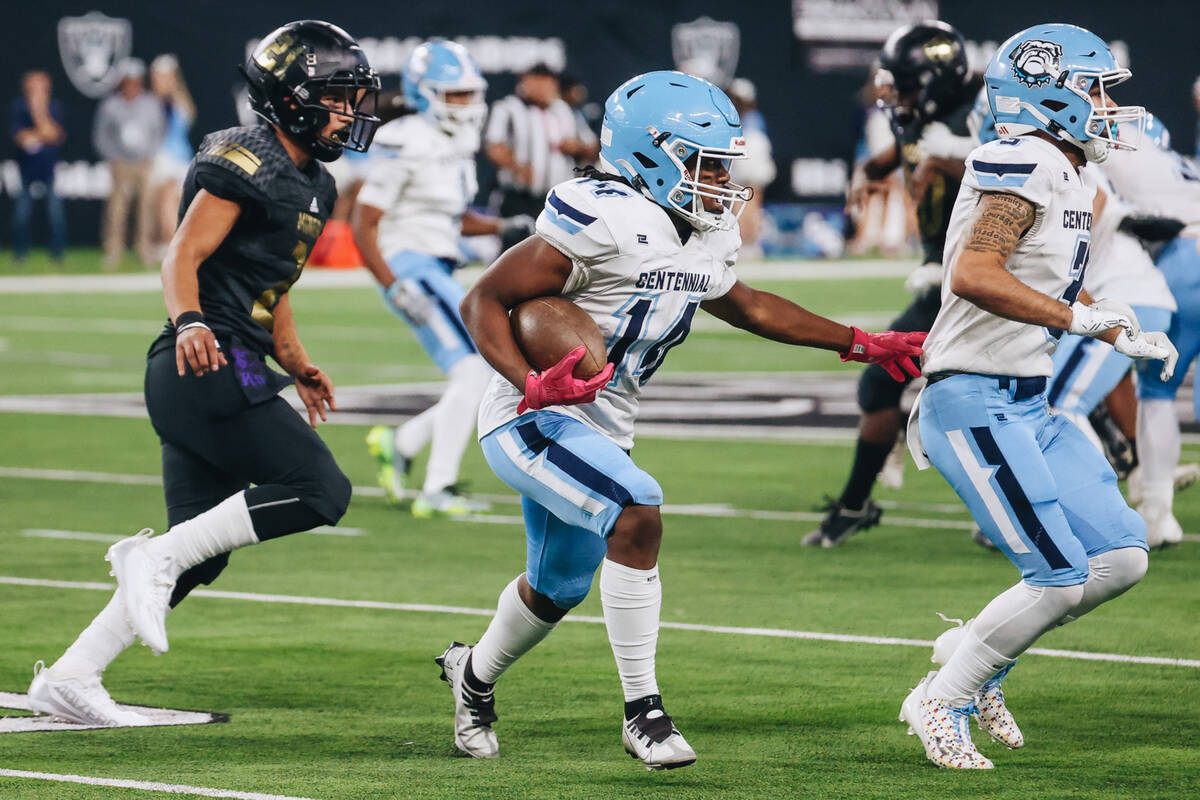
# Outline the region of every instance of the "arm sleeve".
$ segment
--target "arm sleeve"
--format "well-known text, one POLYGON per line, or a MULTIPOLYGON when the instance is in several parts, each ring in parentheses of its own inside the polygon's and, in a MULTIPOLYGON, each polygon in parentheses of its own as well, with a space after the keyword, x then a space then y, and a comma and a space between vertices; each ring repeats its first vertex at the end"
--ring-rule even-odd
POLYGON ((1034 150, 1032 142, 1023 142, 1019 139, 1008 139, 991 142, 975 149, 966 157, 963 184, 982 192, 1007 193, 1016 195, 1032 203, 1040 212, 1048 205, 1058 184, 1066 180, 1064 173, 1053 165, 1046 163, 1044 154, 1034 150))
POLYGON ((536 222, 535 230, 538 235, 573 261, 573 270, 564 287, 564 293, 579 290, 592 281, 597 265, 617 254, 618 248, 609 227, 601 215, 594 198, 580 183, 573 181, 555 186, 548 195, 543 209, 536 222))

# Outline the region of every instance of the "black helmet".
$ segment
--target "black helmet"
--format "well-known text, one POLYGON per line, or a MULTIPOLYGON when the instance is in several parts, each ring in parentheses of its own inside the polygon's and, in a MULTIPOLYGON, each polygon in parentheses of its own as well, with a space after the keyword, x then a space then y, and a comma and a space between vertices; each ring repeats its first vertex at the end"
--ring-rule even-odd
POLYGON ((901 27, 892 33, 885 43, 880 56, 877 84, 894 86, 898 96, 915 94, 911 106, 907 103, 891 107, 891 113, 902 123, 916 119, 927 121, 935 119, 952 108, 961 97, 968 78, 968 65, 963 36, 952 25, 936 20, 926 20, 901 27))
POLYGON ((306 20, 289 23, 275 30, 261 40, 241 69, 248 84, 251 107, 260 116, 306 147, 319 160, 328 162, 338 159, 344 147, 359 152, 367 151, 380 120, 372 114, 381 82, 357 42, 341 28, 323 21, 306 20), (331 94, 342 94, 351 124, 328 137, 320 134, 330 121, 330 109, 320 101, 331 94))

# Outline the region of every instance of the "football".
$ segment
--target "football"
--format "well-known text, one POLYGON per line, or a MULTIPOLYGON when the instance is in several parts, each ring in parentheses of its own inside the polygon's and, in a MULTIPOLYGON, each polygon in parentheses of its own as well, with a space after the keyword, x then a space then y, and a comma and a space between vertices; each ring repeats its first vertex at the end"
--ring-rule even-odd
POLYGON ((510 310, 510 323, 514 338, 526 359, 538 371, 551 367, 580 345, 586 346, 588 353, 575 365, 573 376, 580 379, 592 378, 603 369, 607 359, 604 337, 596 323, 577 305, 560 297, 548 296, 526 301, 510 310))

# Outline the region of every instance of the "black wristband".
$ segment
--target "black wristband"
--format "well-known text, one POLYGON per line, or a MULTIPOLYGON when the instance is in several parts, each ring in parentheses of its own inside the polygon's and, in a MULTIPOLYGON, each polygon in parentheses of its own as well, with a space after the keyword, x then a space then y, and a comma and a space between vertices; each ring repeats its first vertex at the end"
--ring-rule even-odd
POLYGON ((177 331, 181 328, 191 323, 198 323, 205 324, 205 320, 204 316, 201 312, 189 310, 181 313, 174 321, 174 326, 177 331))

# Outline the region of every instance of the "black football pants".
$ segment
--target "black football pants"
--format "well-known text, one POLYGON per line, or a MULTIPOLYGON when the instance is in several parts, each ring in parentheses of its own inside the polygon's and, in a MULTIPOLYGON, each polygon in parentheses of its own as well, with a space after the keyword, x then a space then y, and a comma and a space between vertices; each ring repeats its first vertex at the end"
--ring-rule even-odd
MULTIPOLYGON (((161 441, 163 480, 169 527, 201 514, 235 493, 246 490, 246 500, 257 537, 261 541, 338 522, 350 502, 351 486, 322 440, 284 400, 276 396, 252 405, 243 394, 232 366, 201 377, 177 374, 173 347, 148 357, 144 394, 150 420, 161 441)), ((220 555, 187 570, 178 579, 171 601, 172 608, 200 583, 210 584, 228 564, 228 554, 220 555)))

